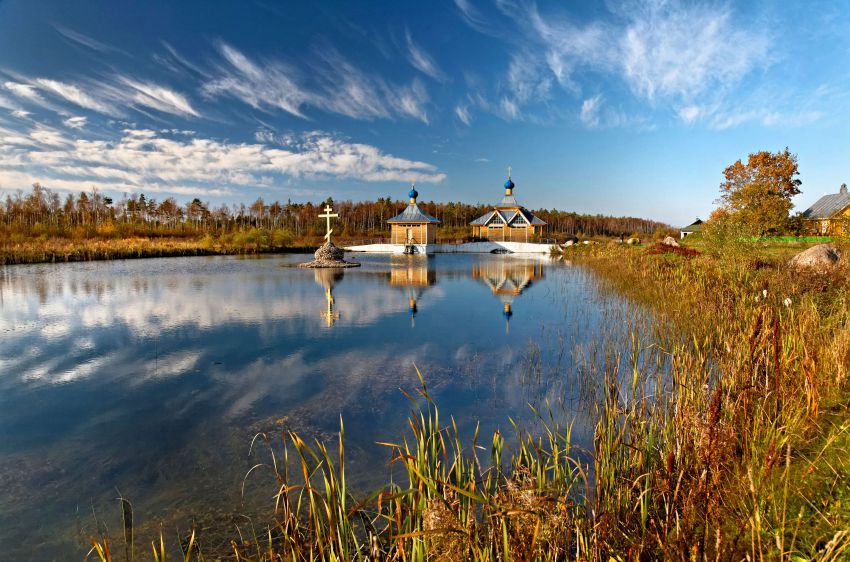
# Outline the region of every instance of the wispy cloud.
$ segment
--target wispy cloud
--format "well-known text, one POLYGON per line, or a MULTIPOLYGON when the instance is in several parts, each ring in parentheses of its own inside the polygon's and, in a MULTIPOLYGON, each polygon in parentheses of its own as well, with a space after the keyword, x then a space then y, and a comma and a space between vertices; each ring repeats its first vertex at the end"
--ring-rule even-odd
POLYGON ((75 129, 82 129, 87 123, 87 118, 82 116, 75 116, 67 119, 63 121, 64 125, 67 127, 75 129))
MULTIPOLYGON (((562 11, 552 10, 542 13, 536 4, 502 0, 496 3, 503 15, 511 19, 521 39, 515 41, 505 80, 496 93, 501 102, 492 106, 498 114, 507 119, 527 117, 525 108, 551 102, 554 97, 553 80, 566 91, 582 100, 579 115, 585 126, 602 126, 619 120, 598 115, 593 97, 582 96, 586 84, 608 84, 617 92, 623 83, 637 100, 652 109, 665 108, 685 122, 697 121, 696 108, 709 102, 715 103, 739 85, 747 75, 770 64, 770 38, 766 31, 736 16, 726 3, 694 3, 677 0, 629 0, 608 4, 609 12, 603 17, 581 21, 562 11)), ((467 0, 455 0, 456 5, 463 15, 476 13, 467 0)), ((633 119, 621 118, 622 123, 634 123, 633 119)))
POLYGON ((78 86, 73 84, 49 79, 39 78, 34 81, 38 87, 80 107, 109 115, 117 115, 117 110, 111 104, 98 100, 78 86))
POLYGON ((371 145, 356 143, 320 131, 299 135, 258 137, 265 141, 275 141, 276 145, 224 142, 212 139, 176 137, 148 129, 124 129, 116 140, 73 138, 60 131, 43 125, 36 125, 24 134, 0 130, 0 188, 22 188, 37 180, 57 189, 80 189, 95 185, 117 191, 157 191, 184 194, 224 195, 247 187, 268 186, 274 177, 313 178, 345 178, 366 181, 406 181, 413 174, 422 182, 442 182, 446 177, 431 164, 390 155, 371 145))
POLYGON ((94 79, 83 79, 75 83, 45 78, 28 78, 18 77, 19 82, 6 81, 4 87, 19 98, 35 105, 55 111, 65 111, 48 98, 113 117, 125 116, 127 107, 139 110, 152 109, 164 113, 186 117, 200 117, 199 112, 194 109, 186 96, 167 87, 155 83, 141 81, 127 76, 115 75, 108 78, 94 79))
POLYGON ((599 113, 602 101, 602 96, 600 94, 591 98, 585 99, 582 104, 579 116, 582 123, 589 128, 595 128, 599 126, 600 120, 599 113))
POLYGON ((475 8, 469 0, 454 0, 455 5, 459 11, 462 18, 470 27, 481 33, 492 34, 493 31, 489 22, 484 17, 479 10, 475 8))
POLYGON ((16 96, 33 102, 40 102, 44 100, 39 94, 36 87, 30 84, 26 84, 8 81, 4 83, 4 88, 16 96))
POLYGON ((101 53, 107 53, 111 52, 120 53, 127 55, 125 51, 98 41, 88 36, 58 24, 54 24, 54 27, 58 33, 74 43, 83 46, 101 53))
POLYGON ((443 82, 446 80, 446 76, 433 59, 426 51, 414 42, 409 29, 405 29, 405 33, 406 45, 408 53, 408 60, 413 67, 425 74, 438 81, 443 82))
POLYGON ((472 118, 469 111, 469 106, 461 104, 455 107, 455 114, 459 120, 468 126, 472 123, 472 118))
POLYGON ((647 9, 632 15, 625 28, 621 41, 621 69, 626 80, 636 94, 650 100, 657 98, 692 99, 712 88, 725 88, 737 84, 744 75, 766 62, 769 42, 764 32, 744 29, 728 7, 693 3, 668 2, 664 3, 650 3, 647 9))
POLYGON ((278 109, 306 119, 305 108, 310 107, 359 119, 406 117, 428 122, 427 105, 429 100, 425 86, 417 79, 407 85, 391 84, 380 76, 363 72, 333 48, 328 47, 308 63, 308 72, 303 73, 282 60, 256 62, 228 44, 223 43, 218 46, 225 63, 218 67, 217 76, 203 85, 203 92, 210 97, 231 96, 259 110, 278 109))
MULTIPOLYGON (((134 103, 143 106, 152 108, 165 113, 188 116, 199 117, 200 115, 191 105, 185 96, 168 88, 152 83, 140 82, 127 77, 121 77, 120 80, 129 90, 128 94, 134 103)), ((121 93, 117 93, 117 97, 121 98, 121 93)))

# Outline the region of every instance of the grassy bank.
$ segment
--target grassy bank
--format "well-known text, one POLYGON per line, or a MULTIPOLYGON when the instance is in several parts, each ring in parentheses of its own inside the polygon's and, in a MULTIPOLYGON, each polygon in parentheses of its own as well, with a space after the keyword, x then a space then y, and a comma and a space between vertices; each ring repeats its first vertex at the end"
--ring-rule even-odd
POLYGON ((34 237, 8 238, 0 243, 0 265, 86 261, 118 259, 210 255, 253 254, 280 252, 312 252, 322 241, 317 238, 304 238, 296 240, 274 236, 274 232, 257 229, 220 236, 207 235, 199 236, 139 236, 125 237, 97 236, 77 238, 55 237, 34 237))
MULTIPOLYGON (((709 246, 695 256, 652 252, 629 246, 593 245, 573 250, 572 258, 595 271, 606 289, 627 296, 655 314, 655 323, 628 316, 630 341, 602 342, 600 356, 581 365, 587 383, 586 406, 595 409, 597 420, 592 451, 582 451, 572 444, 570 425, 544 411, 533 434, 516 427, 512 448, 500 432, 463 444, 452 420, 442 418, 423 381, 407 435, 386 445, 395 463, 405 468, 407 480, 387 485, 370 496, 353 496, 346 483, 345 435, 341 423, 338 443, 307 443, 294 433, 257 435, 253 446, 268 444, 268 464, 277 480, 273 523, 262 531, 247 525, 235 534, 228 553, 205 553, 197 544, 204 538, 190 531, 179 543, 187 559, 225 555, 238 560, 711 560, 843 560, 850 554, 850 391, 850 283, 847 268, 825 275, 788 272, 781 250, 731 246, 713 254, 709 246)), ((91 556, 107 559, 110 551, 125 551, 125 537, 94 537, 91 556)), ((165 546, 153 544, 153 558, 163 559, 165 546)))

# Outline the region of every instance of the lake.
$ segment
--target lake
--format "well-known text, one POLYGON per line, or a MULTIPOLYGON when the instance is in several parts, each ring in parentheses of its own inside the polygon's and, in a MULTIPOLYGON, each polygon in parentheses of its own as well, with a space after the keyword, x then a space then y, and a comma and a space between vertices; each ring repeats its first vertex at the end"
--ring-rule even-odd
POLYGON ((413 393, 419 386, 418 367, 445 420, 453 416, 468 439, 480 421, 480 441, 487 447, 494 430, 510 431, 508 417, 533 426, 531 405, 540 408, 566 398, 560 412, 576 420, 573 441, 590 447, 593 423, 571 399, 578 395, 576 354, 591 349, 599 333, 616 333, 623 300, 599 290, 596 278, 583 268, 541 257, 473 255, 398 256, 359 254, 360 268, 341 270, 306 270, 292 267, 310 256, 200 257, 0 267, 0 540, 6 557, 76 557, 86 552, 86 536, 104 525, 117 534, 120 527, 119 493, 133 502, 139 538, 164 526, 167 537, 194 522, 211 533, 230 532, 243 515, 270 515, 276 490, 269 471, 248 469, 270 458, 261 444, 248 456, 252 438, 259 432, 295 431, 308 440, 335 441, 341 416, 345 424, 349 479, 355 490, 366 492, 401 475, 401 468, 389 465, 390 451, 376 442, 401 440, 413 406, 400 389, 413 393))

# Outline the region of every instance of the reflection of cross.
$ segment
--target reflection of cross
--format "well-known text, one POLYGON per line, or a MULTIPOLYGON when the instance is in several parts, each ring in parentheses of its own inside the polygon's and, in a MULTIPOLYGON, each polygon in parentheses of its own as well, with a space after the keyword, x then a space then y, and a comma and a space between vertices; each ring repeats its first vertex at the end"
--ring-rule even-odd
POLYGON ((322 317, 325 319, 327 327, 332 327, 335 321, 339 319, 340 317, 339 313, 334 310, 334 299, 332 295, 332 290, 330 286, 326 287, 327 310, 322 312, 322 317))
POLYGON ((320 214, 318 218, 326 218, 327 222, 327 232, 325 236, 327 242, 330 242, 332 230, 330 226, 330 218, 338 218, 340 215, 333 213, 332 214, 333 208, 328 205, 324 208, 325 214, 320 214))

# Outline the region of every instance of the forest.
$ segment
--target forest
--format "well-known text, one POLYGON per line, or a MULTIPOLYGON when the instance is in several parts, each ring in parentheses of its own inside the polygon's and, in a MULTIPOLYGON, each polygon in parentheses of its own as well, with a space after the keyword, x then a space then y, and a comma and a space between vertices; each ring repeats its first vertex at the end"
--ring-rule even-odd
MULTIPOLYGON (((401 212, 408 203, 387 197, 371 201, 335 201, 331 198, 317 202, 266 202, 261 197, 249 204, 212 205, 197 198, 181 203, 171 196, 160 200, 142 193, 129 195, 115 201, 94 188, 89 192, 68 193, 63 196, 35 182, 31 191, 8 194, 0 205, 0 224, 5 235, 17 234, 17 238, 37 236, 68 238, 142 236, 190 237, 203 234, 223 234, 250 229, 284 230, 295 240, 307 239, 323 234, 323 223, 317 217, 324 205, 331 205, 340 216, 334 227, 336 236, 352 239, 383 235, 388 231, 386 220, 401 212)), ((582 214, 557 209, 538 209, 532 211, 548 224, 546 236, 552 238, 570 235, 583 237, 628 235, 634 233, 649 234, 666 225, 659 222, 640 218, 582 214)), ((429 201, 419 203, 422 209, 442 221, 442 238, 463 238, 467 233, 467 224, 490 209, 490 205, 455 202, 442 203, 429 201)))

